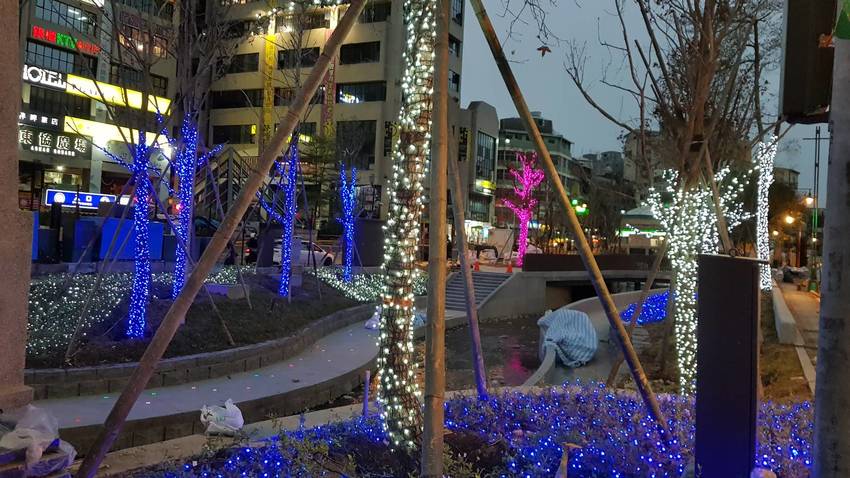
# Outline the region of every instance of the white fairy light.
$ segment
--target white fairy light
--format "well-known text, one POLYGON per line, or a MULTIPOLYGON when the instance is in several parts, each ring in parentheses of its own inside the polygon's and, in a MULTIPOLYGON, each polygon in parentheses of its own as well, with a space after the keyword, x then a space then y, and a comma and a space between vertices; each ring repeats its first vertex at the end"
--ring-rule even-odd
POLYGON ((406 0, 404 6, 406 41, 403 53, 402 102, 399 118, 399 138, 395 143, 393 151, 393 171, 390 189, 391 208, 385 232, 383 273, 384 285, 381 295, 379 354, 377 361, 379 377, 378 400, 383 410, 383 424, 393 447, 414 447, 421 432, 421 409, 418 397, 420 393, 415 378, 416 362, 413 355, 414 283, 421 276, 414 263, 420 231, 419 223, 424 203, 422 181, 427 170, 426 162, 429 155, 435 31, 434 27, 436 3, 428 0, 406 0))
MULTIPOLYGON (((677 189, 672 185, 677 184, 677 173, 671 169, 663 172, 663 181, 668 185, 664 191, 652 187, 647 200, 653 215, 668 233, 669 248, 668 253, 672 268, 673 312, 677 359, 680 376, 680 389, 682 393, 692 393, 695 378, 697 341, 696 328, 697 255, 704 253, 715 253, 719 251, 719 236, 716 214, 711 190, 704 186, 696 186, 687 190, 677 189), (662 195, 669 195, 672 199, 666 205, 663 201, 662 195)), ((737 199, 742 192, 746 183, 730 176, 729 168, 725 168, 717 172, 714 179, 720 190, 720 205, 730 230, 751 217, 737 199)))
MULTIPOLYGON (((756 216, 757 220, 756 237, 758 258, 765 261, 769 260, 770 251, 769 238, 769 190, 774 180, 774 161, 777 150, 777 142, 775 137, 771 136, 766 141, 759 143, 756 158, 756 163, 758 171, 757 211, 756 216)), ((769 291, 773 285, 769 265, 760 265, 760 283, 762 290, 769 291)))

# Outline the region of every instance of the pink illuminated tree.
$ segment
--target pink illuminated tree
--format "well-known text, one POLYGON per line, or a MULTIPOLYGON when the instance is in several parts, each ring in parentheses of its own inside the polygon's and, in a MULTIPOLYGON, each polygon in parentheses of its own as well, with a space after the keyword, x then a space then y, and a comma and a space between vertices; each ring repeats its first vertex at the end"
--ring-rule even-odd
POLYGON ((527 247, 529 222, 531 221, 532 214, 538 202, 534 197, 534 190, 541 184, 545 177, 543 170, 537 168, 537 153, 532 153, 528 155, 518 152, 516 156, 521 165, 521 170, 510 168, 509 172, 515 179, 514 198, 501 200, 502 205, 512 210, 519 220, 520 226, 518 249, 517 266, 521 267, 527 247))

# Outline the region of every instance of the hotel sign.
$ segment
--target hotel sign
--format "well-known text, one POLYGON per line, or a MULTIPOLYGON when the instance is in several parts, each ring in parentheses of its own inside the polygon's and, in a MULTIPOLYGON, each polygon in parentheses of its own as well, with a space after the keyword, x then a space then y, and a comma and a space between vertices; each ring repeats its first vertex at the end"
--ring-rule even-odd
POLYGON ((22 77, 24 81, 43 86, 64 91, 67 87, 67 83, 65 74, 60 72, 55 71, 35 66, 25 65, 23 67, 22 77))
POLYGON ((66 133, 53 131, 49 131, 25 125, 19 125, 19 146, 22 150, 49 155, 91 160, 91 149, 90 140, 82 136, 66 133))
POLYGON ((74 50, 88 55, 95 56, 99 54, 102 49, 97 45, 83 40, 77 39, 70 35, 54 31, 40 26, 34 25, 31 31, 31 37, 35 39, 50 43, 70 50, 74 50))

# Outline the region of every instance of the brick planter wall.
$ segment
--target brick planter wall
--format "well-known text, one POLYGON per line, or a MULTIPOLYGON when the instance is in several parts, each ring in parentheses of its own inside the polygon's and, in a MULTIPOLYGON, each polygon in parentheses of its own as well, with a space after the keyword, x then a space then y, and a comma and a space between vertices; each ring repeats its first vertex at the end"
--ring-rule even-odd
MULTIPOLYGON (((320 339, 335 331, 360 321, 366 321, 374 312, 374 304, 364 304, 335 312, 308 325, 291 336, 274 340, 226 350, 165 359, 160 362, 147 388, 154 388, 198 381, 258 369, 296 356, 320 339)), ((63 369, 26 369, 25 374, 25 383, 33 388, 36 400, 90 395, 120 392, 128 382, 137 363, 63 369)))

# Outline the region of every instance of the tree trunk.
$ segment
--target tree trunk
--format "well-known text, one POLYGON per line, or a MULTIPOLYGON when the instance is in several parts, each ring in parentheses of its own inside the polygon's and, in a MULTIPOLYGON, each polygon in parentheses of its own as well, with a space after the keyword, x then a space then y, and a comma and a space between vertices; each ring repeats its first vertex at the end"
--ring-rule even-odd
POLYGON ((465 221, 460 172, 458 162, 454 159, 454 155, 450 153, 448 161, 452 202, 456 241, 460 266, 464 280, 466 300, 466 309, 471 338, 474 378, 479 399, 484 400, 488 397, 487 386, 487 376, 483 358, 479 328, 473 277, 467 255, 468 248, 464 226, 465 221))
POLYGON ((556 189, 557 196, 567 216, 568 225, 574 235, 577 249, 605 312, 608 320, 618 337, 626 360, 634 377, 635 382, 649 414, 658 424, 666 441, 669 436, 666 421, 663 416, 660 407, 622 322, 618 311, 605 283, 590 246, 570 202, 569 198, 538 128, 529 110, 484 7, 482 0, 471 0, 471 4, 508 90, 540 157, 547 175, 556 189))
POLYGON ((363 8, 365 0, 353 0, 338 27, 331 35, 303 87, 296 96, 264 154, 259 158, 258 167, 252 172, 239 196, 216 232, 178 297, 173 303, 150 343, 128 383, 113 407, 102 429, 86 454, 77 474, 76 478, 90 478, 94 476, 105 455, 118 436, 129 412, 149 381, 157 365, 202 286, 232 236, 271 167, 306 109, 310 100, 320 84, 332 56, 336 55, 342 42, 351 29, 363 8))
POLYGON ((850 39, 836 38, 832 98, 830 117, 832 125, 832 142, 830 148, 823 254, 823 262, 815 402, 815 455, 814 476, 821 478, 850 477, 850 381, 845 377, 850 367, 850 239, 850 138, 850 39))
POLYGON ((448 37, 450 0, 438 0, 437 4, 436 21, 436 38, 434 44, 433 120, 432 127, 433 146, 431 155, 429 207, 429 278, 425 354, 424 426, 422 444, 422 478, 440 478, 443 474, 443 453, 444 447, 443 430, 446 377, 445 360, 445 307, 447 264, 447 191, 448 135, 448 37))
POLYGON ((422 429, 422 412, 416 380, 413 335, 414 302, 413 283, 418 274, 414 263, 420 235, 422 184, 429 148, 433 71, 434 36, 432 25, 434 21, 435 3, 429 0, 407 0, 405 6, 406 42, 404 52, 404 83, 399 125, 399 138, 394 147, 393 178, 390 190, 390 211, 384 239, 384 266, 385 279, 381 308, 378 364, 378 400, 383 408, 383 417, 391 447, 414 448, 421 437, 422 429))

